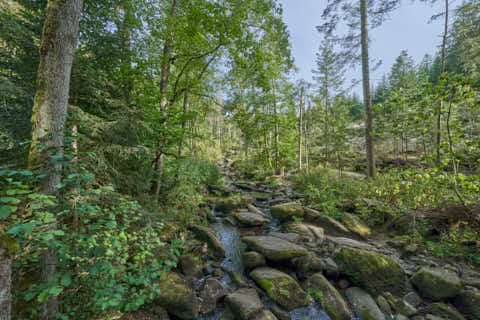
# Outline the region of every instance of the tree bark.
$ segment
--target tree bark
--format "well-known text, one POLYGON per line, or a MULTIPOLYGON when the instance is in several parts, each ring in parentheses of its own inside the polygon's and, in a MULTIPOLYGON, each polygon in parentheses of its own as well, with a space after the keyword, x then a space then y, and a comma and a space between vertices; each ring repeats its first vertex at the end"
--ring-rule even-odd
POLYGON ((12 256, 18 248, 18 242, 7 235, 6 236, 0 224, 0 320, 11 320, 11 312, 12 298, 11 294, 12 278, 12 273, 11 269, 12 265, 12 256))
MULTIPOLYGON (((162 181, 164 162, 164 150, 166 142, 167 121, 168 105, 167 93, 169 76, 170 75, 171 59, 171 52, 173 48, 171 30, 168 28, 164 46, 161 66, 160 99, 160 103, 158 111, 162 113, 163 117, 162 122, 163 131, 159 143, 159 151, 160 155, 157 159, 157 178, 155 192, 155 201, 158 205, 162 181)), ((179 3, 179 0, 173 0, 170 15, 170 19, 173 23, 174 18, 175 19, 179 3)))
POLYGON ((302 145, 303 125, 303 101, 304 89, 302 86, 301 91, 300 97, 299 116, 299 126, 298 124, 299 129, 298 136, 299 134, 298 147, 298 168, 302 170, 302 145))
POLYGON ((274 120, 274 124, 275 154, 275 170, 278 170, 279 168, 279 130, 277 112, 276 97, 276 93, 275 82, 273 79, 272 83, 273 97, 273 102, 274 120))
MULTIPOLYGON (((79 29, 79 25, 83 4, 83 0, 49 0, 48 3, 40 50, 40 61, 37 76, 37 84, 32 117, 32 143, 29 156, 29 162, 32 167, 41 166, 46 174, 45 178, 40 182, 40 188, 42 193, 53 196, 57 193, 56 187, 61 181, 62 164, 59 160, 52 164, 51 157, 55 155, 63 158, 64 150, 64 131, 69 93, 71 70, 79 29), (39 148, 42 143, 45 147, 39 148)), ((54 248, 49 248, 42 258, 42 275, 44 283, 51 284, 55 279, 57 257, 54 248)), ((44 306, 43 319, 55 319, 58 308, 57 298, 52 296, 48 298, 44 306)), ((49 226, 50 230, 58 228, 56 221, 49 226)))
MULTIPOLYGON (((448 31, 449 9, 449 0, 445 0, 445 9, 444 30, 442 42, 441 61, 441 73, 442 75, 445 71, 446 47, 447 41, 448 31)), ((443 102, 444 104, 443 98, 440 102, 439 110, 437 115, 436 142, 436 161, 437 165, 440 165, 441 155, 440 156, 441 134, 441 116, 443 108, 443 102)))
POLYGON ((360 0, 361 26, 361 44, 362 66, 363 89, 365 112, 366 117, 365 122, 365 136, 366 148, 367 170, 367 176, 373 179, 375 176, 375 160, 374 156, 373 133, 372 126, 373 118, 371 108, 370 76, 369 71, 368 41, 368 34, 367 11, 366 0, 360 0))

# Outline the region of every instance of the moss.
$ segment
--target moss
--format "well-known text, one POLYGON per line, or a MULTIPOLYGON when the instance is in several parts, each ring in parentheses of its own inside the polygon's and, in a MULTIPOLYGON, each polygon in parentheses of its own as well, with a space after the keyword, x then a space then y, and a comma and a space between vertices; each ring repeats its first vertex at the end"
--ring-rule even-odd
POLYGON ((412 282, 418 289, 423 296, 437 301, 442 299, 456 296, 460 291, 462 287, 461 281, 456 274, 446 270, 430 268, 422 268, 414 274, 411 279, 412 282))
POLYGON ((337 262, 342 265, 344 273, 349 276, 354 283, 375 295, 381 294, 385 291, 391 291, 399 294, 403 294, 405 290, 405 277, 404 272, 400 265, 394 260, 384 255, 359 249, 347 248, 342 248, 336 257, 337 262))

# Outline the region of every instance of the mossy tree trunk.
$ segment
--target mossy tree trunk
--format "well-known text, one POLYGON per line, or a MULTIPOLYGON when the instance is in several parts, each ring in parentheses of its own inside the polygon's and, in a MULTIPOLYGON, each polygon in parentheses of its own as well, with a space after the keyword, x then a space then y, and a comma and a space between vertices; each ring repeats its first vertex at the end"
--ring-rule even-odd
MULTIPOLYGON (((56 186, 61 182, 62 163, 58 161, 52 162, 52 156, 63 157, 64 133, 69 92, 71 70, 79 29, 79 22, 83 5, 83 0, 49 0, 40 49, 40 60, 37 77, 37 84, 32 117, 32 142, 29 158, 31 167, 40 166, 46 174, 40 185, 41 192, 47 195, 56 195, 56 186)), ((55 278, 57 259, 55 251, 52 246, 44 253, 42 261, 42 276, 45 283, 52 284, 55 278)), ((58 306, 57 297, 51 297, 47 300, 43 313, 43 319, 55 319, 58 306)), ((50 224, 49 228, 56 229, 56 222, 50 224)))
POLYGON ((12 256, 18 249, 18 245, 17 241, 13 239, 6 235, 0 225, 0 320, 11 320, 11 311, 12 299, 11 294, 12 274, 11 270, 12 262, 12 256))

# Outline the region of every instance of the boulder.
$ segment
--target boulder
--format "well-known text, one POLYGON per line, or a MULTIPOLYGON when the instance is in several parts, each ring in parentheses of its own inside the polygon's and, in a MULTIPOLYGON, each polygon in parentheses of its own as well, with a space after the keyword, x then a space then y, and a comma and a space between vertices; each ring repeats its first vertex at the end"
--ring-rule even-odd
POLYGON ((303 256, 309 252, 303 247, 282 239, 270 236, 248 236, 241 239, 247 244, 247 246, 251 249, 260 253, 268 259, 272 261, 277 261, 288 260, 293 258, 303 256))
POLYGON ((208 244, 208 248, 212 250, 214 257, 221 259, 225 258, 226 252, 225 254, 225 249, 223 245, 212 229, 203 226, 193 225, 191 229, 198 239, 204 241, 208 244))
POLYGON ((203 274, 203 264, 200 258, 195 256, 191 254, 185 254, 179 257, 179 265, 181 270, 184 275, 199 278, 204 275, 203 274))
POLYGON ((170 313, 181 319, 196 319, 198 315, 198 300, 193 289, 188 286, 186 280, 178 274, 173 272, 165 272, 160 278, 158 282, 158 287, 160 291, 159 296, 155 299, 154 303, 164 308, 170 313))
POLYGON ((416 288, 418 289, 422 296, 437 301, 447 298, 454 297, 459 294, 462 288, 462 283, 459 277, 453 272, 445 269, 435 268, 423 267, 411 277, 411 281, 416 288))
POLYGON ((291 316, 287 312, 283 310, 279 307, 275 305, 271 305, 270 309, 275 316, 280 320, 291 320, 291 316))
POLYGON ((447 304, 443 303, 433 303, 425 308, 428 312, 434 315, 451 320, 465 320, 465 317, 460 314, 455 308, 447 304))
POLYGON ((460 311, 464 314, 470 319, 480 319, 480 290, 466 289, 461 291, 455 301, 455 304, 460 311))
POLYGON ((245 320, 252 320, 256 316, 262 311, 263 307, 257 292, 255 289, 242 288, 226 296, 225 303, 235 316, 236 319, 245 320))
POLYGON ((386 291, 390 291, 403 296, 405 289, 405 274, 403 269, 396 261, 389 257, 381 254, 359 249, 347 248, 342 248, 335 258, 340 267, 341 271, 349 277, 354 284, 363 288, 372 294, 376 296, 386 291))
POLYGON ((212 312, 216 309, 218 301, 227 295, 227 291, 220 281, 214 278, 209 278, 205 280, 205 281, 199 292, 200 313, 204 314, 212 312))
POLYGON ((288 203, 280 204, 272 206, 271 207, 271 214, 276 218, 282 222, 290 221, 294 221, 294 217, 299 218, 303 217, 304 215, 304 210, 301 206, 294 202, 290 202, 288 203))
POLYGON ((377 304, 382 312, 385 314, 390 315, 392 315, 392 310, 390 305, 387 300, 387 299, 380 295, 380 296, 377 297, 377 304))
POLYGON ((370 228, 358 217, 352 214, 348 213, 344 213, 342 217, 342 221, 345 226, 353 233, 362 238, 368 238, 371 234, 372 233, 370 228))
POLYGON ((309 301, 308 297, 304 290, 300 286, 297 281, 287 274, 278 270, 266 267, 262 267, 254 270, 249 274, 254 280, 266 293, 270 298, 289 311, 308 305, 309 301))
POLYGON ((295 233, 305 238, 316 240, 317 244, 321 244, 324 240, 325 236, 324 231, 322 228, 311 224, 298 222, 292 222, 285 225, 285 231, 291 233, 295 233))
POLYGON ((262 226, 269 223, 271 221, 270 220, 256 213, 245 211, 238 211, 234 213, 234 216, 238 222, 240 226, 245 227, 253 227, 262 226))
POLYGON ((369 244, 364 242, 348 238, 328 236, 327 241, 328 243, 332 243, 337 246, 342 247, 349 247, 366 250, 374 250, 375 248, 369 244))
POLYGON ((363 320, 386 320, 385 315, 381 311, 377 305, 372 297, 366 292, 360 288, 356 287, 352 287, 346 290, 346 296, 352 307, 357 317, 363 320))
POLYGON ((352 318, 352 314, 350 309, 340 293, 335 288, 321 273, 316 273, 303 283, 304 289, 316 299, 332 320, 348 320, 352 318))
POLYGON ((418 295, 418 294, 413 291, 412 291, 408 293, 403 297, 403 300, 410 304, 410 305, 414 307, 418 307, 422 302, 422 300, 418 295))
POLYGON ((308 253, 307 255, 293 259, 292 262, 295 268, 297 275, 301 278, 305 278, 307 275, 323 271, 325 268, 325 264, 323 260, 312 253, 308 253))
POLYGON ((227 213, 228 213, 236 209, 242 208, 247 206, 247 205, 252 203, 253 201, 252 197, 248 195, 241 195, 239 196, 233 196, 225 198, 218 199, 215 205, 215 209, 222 212, 227 213))
POLYGON ((266 260, 265 259, 260 253, 253 251, 248 251, 250 252, 245 252, 243 255, 243 263, 246 269, 251 269, 262 266, 266 264, 266 260))
POLYGON ((331 235, 336 236, 348 236, 352 234, 343 224, 328 216, 313 209, 308 208, 304 208, 304 212, 305 212, 304 216, 306 221, 310 222, 322 228, 329 237, 331 235))
POLYGON ((301 240, 299 235, 295 233, 290 233, 276 232, 274 231, 267 234, 270 236, 275 237, 291 242, 295 243, 300 241, 301 240))
POLYGON ((262 310, 258 315, 253 318, 253 320, 278 320, 276 316, 270 311, 266 310, 262 310))

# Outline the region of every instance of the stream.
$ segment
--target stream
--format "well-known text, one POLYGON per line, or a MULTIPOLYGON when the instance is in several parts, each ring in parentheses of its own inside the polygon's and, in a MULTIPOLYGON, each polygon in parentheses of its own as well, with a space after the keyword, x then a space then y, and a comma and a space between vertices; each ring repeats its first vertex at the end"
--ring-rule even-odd
MULTIPOLYGON (((231 271, 236 272, 246 278, 250 284, 254 283, 245 271, 242 258, 242 253, 245 246, 241 240, 243 230, 229 223, 222 213, 216 211, 214 206, 210 214, 215 218, 215 222, 210 225, 225 248, 226 256, 221 264, 221 268, 226 271, 221 279, 221 283, 228 289, 229 293, 234 292, 237 288, 230 275, 231 271)), ((264 188, 265 197, 254 197, 256 201, 252 204, 261 210, 264 216, 272 220, 268 225, 254 231, 256 233, 265 235, 271 232, 275 232, 280 230, 280 222, 270 215, 269 203, 272 198, 272 192, 266 186, 258 185, 259 187, 264 188)), ((330 318, 322 309, 318 304, 312 304, 307 307, 297 309, 288 313, 292 320, 329 320, 330 318)), ((200 316, 198 319, 203 320, 219 320, 225 310, 222 304, 216 311, 210 314, 200 316)), ((265 296, 261 299, 265 307, 271 307, 277 305, 271 299, 265 296)), ((262 193, 257 191, 248 191, 238 188, 234 188, 238 191, 244 194, 257 194, 262 193)), ((227 176, 229 180, 227 183, 230 188, 235 185, 231 178, 227 176)))

